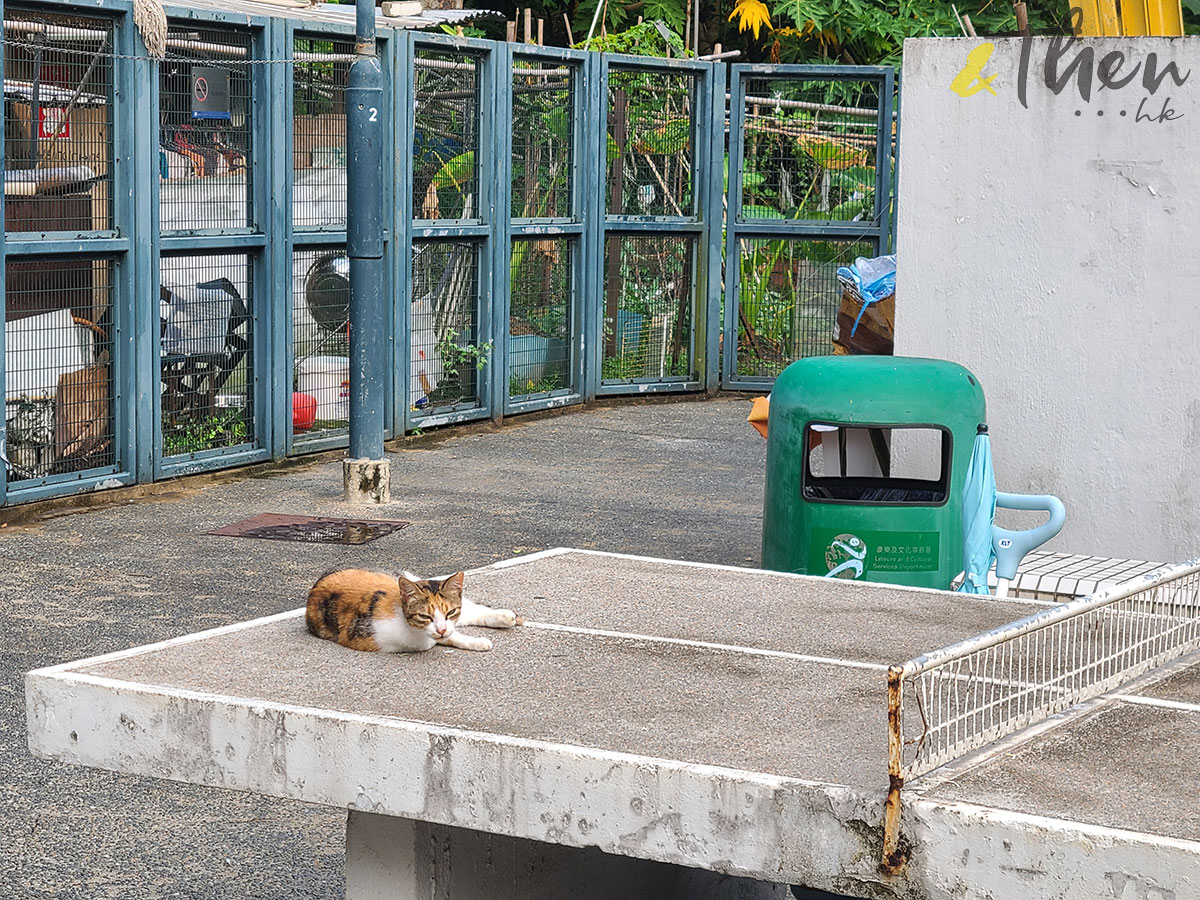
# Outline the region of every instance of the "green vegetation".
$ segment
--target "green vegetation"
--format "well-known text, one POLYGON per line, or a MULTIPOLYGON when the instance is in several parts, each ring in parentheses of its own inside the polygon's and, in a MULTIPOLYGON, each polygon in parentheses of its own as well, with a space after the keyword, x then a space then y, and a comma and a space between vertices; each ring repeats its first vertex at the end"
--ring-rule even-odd
POLYGON ((466 367, 473 367, 480 371, 486 366, 493 348, 493 341, 488 341, 481 344, 459 343, 460 333, 450 328, 437 342, 437 352, 447 372, 454 372, 466 367))
POLYGON ((234 446, 245 443, 250 439, 250 429, 246 421, 247 409, 233 408, 212 414, 200 419, 164 424, 163 435, 163 456, 171 456, 217 448, 234 446))
POLYGON ((509 396, 516 397, 548 393, 564 389, 566 385, 562 373, 555 371, 547 374, 538 380, 528 379, 518 375, 511 375, 509 382, 509 396))

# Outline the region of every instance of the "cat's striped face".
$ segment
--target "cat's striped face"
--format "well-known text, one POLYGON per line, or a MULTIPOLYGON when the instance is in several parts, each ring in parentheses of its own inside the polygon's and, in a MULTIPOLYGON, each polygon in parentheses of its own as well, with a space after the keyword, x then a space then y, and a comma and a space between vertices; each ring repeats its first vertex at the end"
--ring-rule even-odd
POLYGON ((399 583, 401 589, 403 609, 406 621, 411 627, 422 630, 435 640, 442 640, 453 633, 461 611, 462 586, 464 573, 460 572, 440 582, 433 579, 414 581, 401 577, 399 583))

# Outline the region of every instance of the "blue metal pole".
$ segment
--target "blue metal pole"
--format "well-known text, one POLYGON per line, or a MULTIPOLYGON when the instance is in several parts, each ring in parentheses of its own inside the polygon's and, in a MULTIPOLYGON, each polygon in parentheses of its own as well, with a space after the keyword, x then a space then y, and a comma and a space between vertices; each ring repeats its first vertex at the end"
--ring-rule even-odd
POLYGON ((382 69, 376 53, 375 0, 357 0, 355 59, 350 68, 347 92, 348 211, 347 246, 350 268, 350 383, 349 458, 382 460, 384 456, 384 416, 388 346, 387 342, 383 223, 383 144, 385 112, 382 69))

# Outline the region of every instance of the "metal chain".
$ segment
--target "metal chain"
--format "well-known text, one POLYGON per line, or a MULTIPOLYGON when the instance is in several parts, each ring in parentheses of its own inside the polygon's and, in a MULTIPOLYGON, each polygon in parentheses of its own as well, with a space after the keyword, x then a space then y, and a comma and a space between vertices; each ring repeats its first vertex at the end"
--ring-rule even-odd
MULTIPOLYGON (((159 62, 185 62, 195 64, 211 63, 217 65, 241 66, 246 65, 292 65, 310 62, 352 62, 357 58, 352 54, 318 54, 311 51, 304 51, 306 55, 320 55, 318 60, 291 57, 280 59, 240 59, 232 60, 228 57, 203 57, 183 56, 168 54, 163 60, 146 55, 123 54, 54 46, 54 53, 72 54, 113 59, 159 62)), ((4 47, 16 47, 34 51, 47 49, 46 45, 17 39, 3 38, 4 47)))

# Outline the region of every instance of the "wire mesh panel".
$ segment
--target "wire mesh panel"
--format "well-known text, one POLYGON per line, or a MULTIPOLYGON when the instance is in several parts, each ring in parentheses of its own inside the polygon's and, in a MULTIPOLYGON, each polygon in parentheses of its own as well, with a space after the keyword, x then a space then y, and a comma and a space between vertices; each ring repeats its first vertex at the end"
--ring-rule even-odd
POLYGON ((1101 593, 1052 608, 987 634, 892 668, 901 675, 904 692, 901 740, 893 740, 893 770, 907 778, 922 774, 978 748, 1114 688, 1151 669, 1200 647, 1200 565, 1193 563, 1164 569, 1101 593))
POLYGON ((110 230, 112 221, 111 161, 113 157, 112 120, 112 85, 113 21, 105 18, 27 10, 6 6, 4 25, 5 230, 9 232, 80 231, 110 230))
POLYGON ((411 360, 409 404, 416 417, 424 417, 481 408, 484 404, 486 385, 482 374, 494 349, 493 341, 481 341, 480 324, 480 255, 482 246, 478 241, 418 241, 413 246, 410 356, 411 360))
POLYGON ((349 260, 343 247, 324 247, 317 249, 298 249, 293 256, 292 332, 293 338, 293 432, 298 436, 318 434, 347 427, 349 417, 349 260))
POLYGON ((345 93, 349 62, 340 58, 353 53, 353 42, 326 38, 295 36, 293 51, 293 168, 294 172, 293 219, 295 228, 344 227, 346 223, 346 160, 345 93))
POLYGON ((253 443, 256 439, 253 333, 250 260, 244 254, 165 256, 161 259, 160 320, 161 426, 164 458, 253 443))
POLYGON ((724 384, 760 387, 797 359, 815 355, 854 353, 889 354, 893 345, 894 297, 867 307, 837 279, 837 269, 888 252, 893 155, 880 123, 892 124, 893 71, 886 67, 850 67, 733 65, 730 92, 730 186, 727 224, 725 340, 722 346, 724 384))
POLYGON ((413 165, 413 216, 419 220, 478 219, 480 206, 477 151, 480 125, 480 59, 473 54, 418 48, 413 62, 415 95, 413 165))
POLYGON ((59 258, 32 260, 8 260, 6 276, 5 321, 5 421, 8 482, 18 482, 115 465, 114 420, 117 398, 113 374, 114 322, 111 262, 99 259, 59 258))
POLYGON ((611 215, 692 216, 695 211, 693 184, 694 160, 694 114, 699 76, 693 73, 613 68, 608 74, 607 191, 607 212, 611 215))
POLYGON ((694 238, 671 235, 609 235, 606 240, 604 343, 602 379, 605 383, 672 379, 694 376, 692 330, 694 238))
POLYGON ((577 68, 566 64, 517 57, 514 61, 512 92, 512 154, 511 215, 513 219, 570 217, 574 212, 571 207, 574 142, 573 120, 575 108, 577 68))
POLYGON ((775 377, 798 358, 834 354, 834 337, 842 291, 837 278, 837 268, 853 263, 857 256, 874 256, 873 244, 859 242, 785 237, 744 237, 736 239, 740 265, 738 288, 737 375, 775 377))
POLYGON ((199 28, 192 23, 170 25, 166 60, 160 64, 160 226, 163 231, 245 228, 251 226, 251 156, 252 134, 250 65, 251 35, 247 32, 199 28))
POLYGON ((875 215, 876 155, 880 85, 877 81, 750 78, 745 83, 740 216, 743 220, 780 219, 815 221, 872 221, 875 215))
POLYGON ((564 238, 539 237, 512 240, 510 269, 509 398, 527 398, 571 389, 569 336, 575 331, 572 319, 572 241, 564 238))

